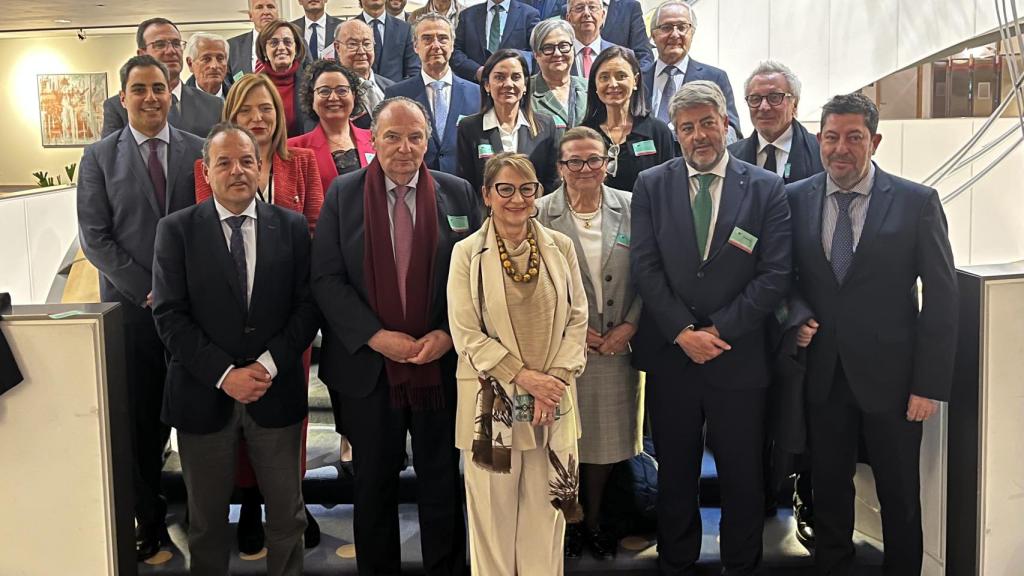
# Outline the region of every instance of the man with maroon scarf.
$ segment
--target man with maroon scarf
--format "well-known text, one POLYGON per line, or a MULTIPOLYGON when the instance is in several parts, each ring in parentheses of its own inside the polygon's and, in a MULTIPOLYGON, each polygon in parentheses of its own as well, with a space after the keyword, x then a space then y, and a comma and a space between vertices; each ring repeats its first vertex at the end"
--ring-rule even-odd
POLYGON ((358 567, 360 575, 400 574, 401 554, 398 515, 398 475, 404 455, 406 433, 411 433, 417 488, 424 568, 427 575, 457 575, 466 573, 465 534, 457 451, 454 446, 456 388, 455 375, 456 360, 447 322, 446 285, 452 246, 481 225, 475 191, 462 179, 425 168, 424 159, 431 135, 427 111, 415 100, 399 97, 383 101, 374 112, 371 128, 377 156, 366 168, 335 178, 326 196, 313 245, 312 286, 325 320, 319 377, 325 382, 352 446, 355 470, 354 525, 358 567))

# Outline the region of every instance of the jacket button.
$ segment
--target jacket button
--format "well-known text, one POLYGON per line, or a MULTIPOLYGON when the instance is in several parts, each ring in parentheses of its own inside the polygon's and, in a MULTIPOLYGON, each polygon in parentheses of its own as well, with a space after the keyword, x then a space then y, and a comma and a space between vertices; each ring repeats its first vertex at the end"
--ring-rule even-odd
POLYGON ((698 279, 702 279, 704 276, 704 272, 702 271, 698 271, 696 275, 698 279))
POLYGON ((606 275, 605 277, 605 281, 609 282, 612 281, 612 276, 610 275, 606 275))
POLYGON ((608 306, 613 306, 614 304, 614 300, 610 299, 609 299, 606 304, 608 306))
POLYGON ((244 329, 244 333, 246 334, 250 334, 254 332, 255 332, 255 328, 254 328, 250 326, 246 326, 244 329))
POLYGON ((614 323, 612 322, 608 322, 606 326, 608 327, 606 328, 612 328, 614 327, 614 323))

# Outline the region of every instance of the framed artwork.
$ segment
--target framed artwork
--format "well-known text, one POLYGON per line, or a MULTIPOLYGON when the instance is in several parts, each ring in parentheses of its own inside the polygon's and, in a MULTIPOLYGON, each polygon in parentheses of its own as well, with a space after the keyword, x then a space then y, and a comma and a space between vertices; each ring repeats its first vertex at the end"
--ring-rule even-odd
POLYGON ((107 96, 106 73, 86 73, 82 74, 41 74, 37 75, 42 147, 81 147, 99 140, 103 121, 103 103, 107 96))

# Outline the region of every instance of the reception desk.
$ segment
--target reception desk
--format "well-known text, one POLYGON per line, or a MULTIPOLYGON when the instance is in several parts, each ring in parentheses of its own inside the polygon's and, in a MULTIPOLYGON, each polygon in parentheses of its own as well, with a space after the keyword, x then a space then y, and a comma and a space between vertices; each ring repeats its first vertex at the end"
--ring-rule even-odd
POLYGON ((130 576, 137 573, 134 549, 133 496, 131 466, 131 402, 126 388, 123 332, 120 306, 115 304, 17 306, 0 316, 0 324, 25 380, 0 397, 0 544, 0 576, 51 576, 55 575, 130 576))

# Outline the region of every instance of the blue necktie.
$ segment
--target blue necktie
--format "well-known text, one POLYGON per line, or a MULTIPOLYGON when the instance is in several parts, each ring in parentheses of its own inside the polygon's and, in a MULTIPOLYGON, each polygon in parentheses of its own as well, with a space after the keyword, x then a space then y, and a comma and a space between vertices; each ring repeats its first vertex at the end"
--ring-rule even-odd
POLYGON ((246 258, 243 234, 241 228, 248 216, 233 216, 227 218, 226 221, 231 228, 230 245, 230 253, 234 262, 242 292, 242 297, 247 309, 248 305, 248 283, 246 258))
POLYGON ((372 67, 373 71, 379 73, 380 68, 383 57, 383 50, 382 33, 381 28, 382 24, 380 20, 374 18, 373 22, 375 59, 372 67))
POLYGON ((310 37, 309 46, 310 58, 315 61, 315 60, 319 59, 319 51, 317 29, 318 23, 311 23, 310 26, 311 33, 310 37))
POLYGON ((430 83, 433 89, 434 101, 434 108, 433 112, 435 127, 439 141, 443 140, 446 126, 448 111, 448 104, 444 96, 445 85, 444 81, 436 80, 430 83))
POLYGON ((850 209, 851 204, 857 193, 849 192, 838 192, 834 194, 838 207, 838 214, 832 239, 830 259, 833 272, 838 283, 842 284, 852 263, 854 252, 854 240, 850 209))
POLYGON ((661 73, 667 76, 661 96, 657 113, 657 118, 666 123, 670 123, 669 114, 669 104, 671 99, 675 92, 675 87, 674 76, 680 72, 675 66, 667 66, 661 73))

